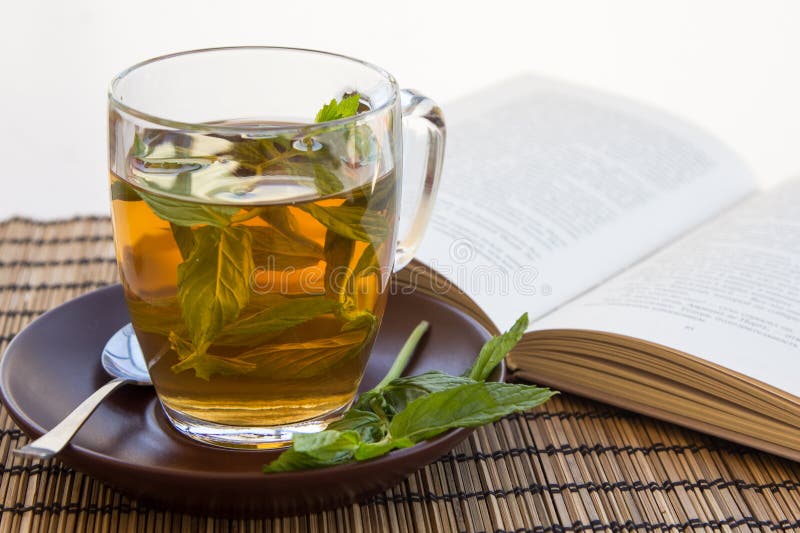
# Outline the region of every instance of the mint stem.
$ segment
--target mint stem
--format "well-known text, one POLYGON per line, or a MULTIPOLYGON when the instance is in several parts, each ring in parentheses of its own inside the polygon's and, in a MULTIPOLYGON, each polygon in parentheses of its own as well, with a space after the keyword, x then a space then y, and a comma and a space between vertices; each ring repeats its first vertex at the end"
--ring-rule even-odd
POLYGON ((243 213, 233 215, 230 220, 231 224, 235 223, 239 223, 257 217, 261 215, 265 212, 267 208, 263 207, 259 207, 248 210, 243 213))
POLYGON ((418 325, 412 332, 398 354, 389 371, 377 386, 373 388, 370 392, 374 391, 378 391, 382 389, 395 379, 399 378, 402 374, 409 362, 411 357, 415 351, 417 346, 423 335, 427 332, 430 324, 426 321, 421 321, 418 325))

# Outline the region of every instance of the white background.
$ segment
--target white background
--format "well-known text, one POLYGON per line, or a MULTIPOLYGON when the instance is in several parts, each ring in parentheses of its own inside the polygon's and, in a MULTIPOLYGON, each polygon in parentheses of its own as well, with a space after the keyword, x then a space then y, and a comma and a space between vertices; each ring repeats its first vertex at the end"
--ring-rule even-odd
POLYGON ((134 2, 30 0, 3 3, 0 37, 0 218, 15 214, 45 218, 107 211, 105 94, 109 78, 132 63, 169 52, 202 47, 253 44, 295 46, 337 51, 376 63, 393 73, 402 85, 417 88, 445 104, 450 100, 514 73, 531 71, 602 88, 668 109, 710 130, 742 155, 766 186, 800 172, 800 2, 759 1, 524 1, 514 2, 341 0, 337 1, 139 0, 134 2))

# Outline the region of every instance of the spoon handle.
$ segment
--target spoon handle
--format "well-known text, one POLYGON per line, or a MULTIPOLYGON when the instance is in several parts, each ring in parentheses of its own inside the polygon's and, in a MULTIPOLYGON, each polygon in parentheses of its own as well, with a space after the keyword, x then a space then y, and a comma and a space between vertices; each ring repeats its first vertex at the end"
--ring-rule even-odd
POLYGON ((73 410, 70 414, 54 427, 39 438, 20 449, 14 449, 12 453, 21 456, 43 459, 47 459, 57 454, 63 449, 102 401, 119 386, 129 382, 129 380, 122 378, 115 378, 97 390, 73 410))

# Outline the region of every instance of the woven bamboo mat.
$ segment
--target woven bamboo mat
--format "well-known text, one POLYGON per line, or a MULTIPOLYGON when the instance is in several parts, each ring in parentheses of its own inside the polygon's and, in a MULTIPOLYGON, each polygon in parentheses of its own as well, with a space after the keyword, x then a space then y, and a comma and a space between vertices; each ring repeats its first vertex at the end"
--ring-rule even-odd
MULTIPOLYGON (((455 531, 534 531, 538 532, 639 530, 644 531, 776 531, 800 530, 800 465, 631 413, 569 395, 562 395, 538 410, 509 418, 475 432, 469 440, 393 489, 362 504, 320 514, 268 520, 229 520, 148 510, 89 477, 53 461, 29 463, 13 457, 10 450, 27 442, 3 409, 0 413, 0 533, 15 531, 98 532, 135 531, 288 532, 455 531)), ((78 218, 48 224, 15 218, 0 224, 0 351, 32 319, 52 307, 117 279, 109 220, 105 218, 78 218)))

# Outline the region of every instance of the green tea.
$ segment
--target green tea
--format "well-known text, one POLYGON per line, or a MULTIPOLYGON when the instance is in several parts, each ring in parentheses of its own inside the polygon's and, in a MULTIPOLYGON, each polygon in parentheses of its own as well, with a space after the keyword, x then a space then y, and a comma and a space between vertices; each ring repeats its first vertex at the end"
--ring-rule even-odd
POLYGON ((125 179, 111 174, 112 203, 117 257, 131 318, 160 399, 168 412, 207 423, 244 427, 272 427, 302 423, 348 406, 357 390, 386 302, 388 279, 394 251, 397 194, 393 171, 375 176, 376 165, 362 163, 377 160, 366 132, 353 130, 326 137, 291 139, 278 135, 262 138, 206 136, 144 130, 136 133, 125 179))

